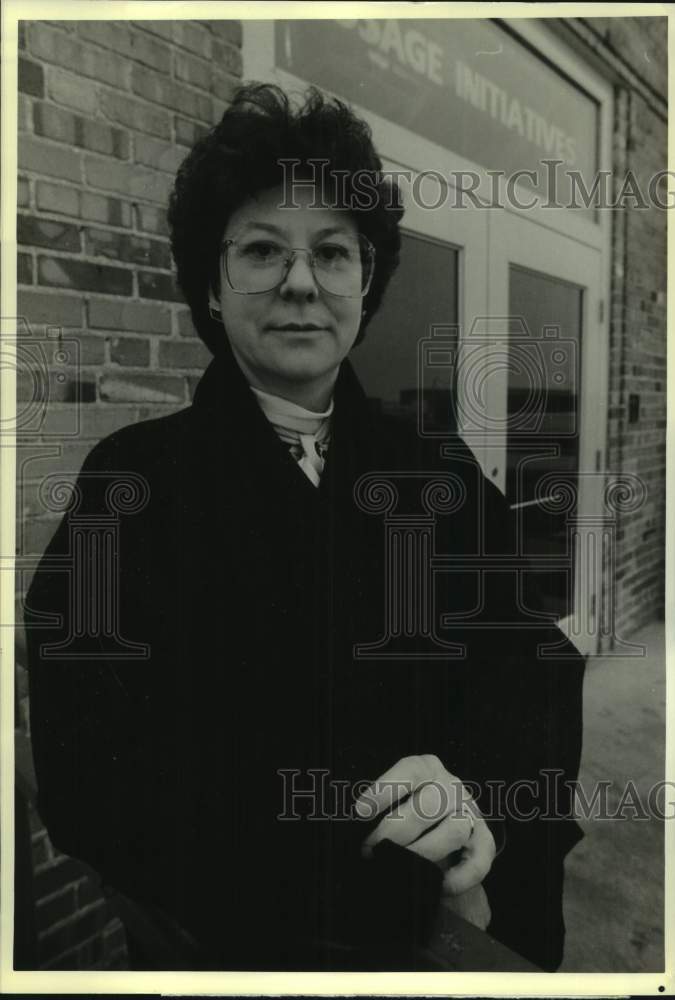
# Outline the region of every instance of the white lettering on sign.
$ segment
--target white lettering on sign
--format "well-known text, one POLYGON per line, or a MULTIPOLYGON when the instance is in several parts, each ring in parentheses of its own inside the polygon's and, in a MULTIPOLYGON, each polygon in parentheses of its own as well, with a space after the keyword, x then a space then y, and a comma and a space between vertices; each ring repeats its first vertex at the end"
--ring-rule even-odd
POLYGON ((560 128, 529 107, 524 105, 515 97, 510 96, 506 91, 481 74, 473 70, 463 62, 457 61, 455 77, 456 95, 500 123, 506 128, 517 133, 546 152, 571 165, 576 161, 576 139, 568 135, 560 128))
POLYGON ((356 30, 359 37, 371 47, 371 56, 378 66, 385 69, 390 67, 392 56, 401 66, 409 68, 439 86, 443 86, 442 65, 443 48, 426 38, 422 33, 395 20, 380 21, 374 20, 343 20, 336 21, 340 26, 348 30, 356 30))
POLYGON ((391 73, 414 81, 412 74, 429 81, 437 87, 448 87, 454 67, 455 97, 469 103, 499 125, 534 145, 550 156, 574 166, 577 160, 577 139, 504 88, 460 59, 452 62, 453 57, 440 45, 433 41, 406 20, 374 20, 343 19, 334 22, 347 31, 353 31, 366 44, 368 59, 382 71, 391 73), (444 69, 449 78, 444 80, 444 69))

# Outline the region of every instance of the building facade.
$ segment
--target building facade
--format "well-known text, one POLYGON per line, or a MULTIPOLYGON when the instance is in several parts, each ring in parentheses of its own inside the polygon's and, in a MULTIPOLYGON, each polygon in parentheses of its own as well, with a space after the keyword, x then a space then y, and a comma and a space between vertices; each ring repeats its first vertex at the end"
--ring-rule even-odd
MULTIPOLYGON (((174 173, 193 142, 218 120, 241 79, 269 80, 296 91, 315 84, 351 102, 369 120, 387 169, 399 180, 406 203, 400 277, 353 359, 367 392, 380 406, 409 414, 423 434, 439 435, 453 422, 517 512, 547 610, 554 610, 586 652, 631 652, 631 633, 663 613, 665 536, 666 304, 666 211, 674 184, 666 174, 667 24, 663 17, 528 20, 232 21, 23 21, 18 34, 18 124, 17 557, 19 598, 58 520, 40 485, 53 473, 75 474, 93 443, 120 426, 186 406, 208 358, 173 280, 165 212, 174 173)), ((54 851, 31 808, 37 967, 55 969, 124 967, 124 930, 81 867, 54 851)), ((19 727, 29 737, 25 679, 18 656, 19 727)))

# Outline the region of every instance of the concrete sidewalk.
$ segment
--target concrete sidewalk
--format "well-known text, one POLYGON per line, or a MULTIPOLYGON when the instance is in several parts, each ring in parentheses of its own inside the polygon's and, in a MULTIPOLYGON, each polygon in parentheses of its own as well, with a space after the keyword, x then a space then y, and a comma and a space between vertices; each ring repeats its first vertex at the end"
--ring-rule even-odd
MULTIPOLYGON (((612 656, 589 660, 584 687, 584 745, 580 776, 586 799, 590 801, 597 781, 611 781, 607 798, 610 813, 616 809, 630 781, 636 787, 635 809, 625 808, 626 820, 589 819, 580 822, 586 836, 566 859, 565 915, 567 930, 565 957, 560 972, 650 972, 664 969, 664 822, 650 814, 648 820, 634 817, 648 806, 648 790, 664 778, 665 732, 665 650, 663 622, 654 622, 629 640, 645 647, 644 657, 612 656)), ((667 799, 661 794, 657 801, 661 810, 668 812, 667 799)))

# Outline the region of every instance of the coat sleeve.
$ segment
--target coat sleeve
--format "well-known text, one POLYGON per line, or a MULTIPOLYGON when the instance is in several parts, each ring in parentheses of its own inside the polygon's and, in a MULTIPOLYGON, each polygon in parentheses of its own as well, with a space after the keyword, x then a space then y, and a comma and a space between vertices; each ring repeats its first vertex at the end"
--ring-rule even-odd
MULTIPOLYGON (((64 516, 35 573, 25 601, 32 743, 38 786, 38 808, 55 847, 89 865, 109 884, 122 891, 161 905, 161 879, 149 876, 163 860, 160 852, 154 851, 167 818, 165 805, 167 788, 166 761, 161 761, 160 750, 143 738, 142 698, 126 680, 149 668, 142 658, 127 661, 110 655, 118 637, 102 632, 96 637, 78 624, 83 605, 93 600, 96 572, 91 551, 82 559, 76 558, 73 528, 76 518, 90 518, 92 525, 109 513, 106 495, 110 470, 115 468, 115 449, 109 438, 88 455, 75 487, 80 502, 64 516)), ((163 873, 171 885, 169 871, 163 873)))
MULTIPOLYGON (((505 573, 499 582, 502 590, 493 598, 509 627, 502 633, 488 630, 480 641, 471 702, 475 712, 487 709, 497 740, 488 740, 483 748, 473 747, 465 764, 468 778, 477 778, 485 793, 483 802, 499 851, 484 885, 493 912, 489 933, 545 970, 553 971, 561 964, 564 949, 563 888, 565 857, 583 835, 574 817, 573 786, 578 777, 582 746, 583 711, 582 695, 585 660, 554 624, 536 624, 514 592, 513 583, 505 573)), ((515 551, 516 524, 503 495, 486 479, 484 515, 489 526, 488 539, 493 551, 515 551)), ((531 582, 524 588, 527 607, 540 610, 541 606, 531 582)))
POLYGON ((554 971, 562 961, 564 942, 563 901, 564 859, 583 835, 574 817, 573 783, 577 780, 581 747, 581 697, 583 664, 574 659, 557 661, 527 667, 515 658, 507 660, 501 667, 513 674, 500 706, 512 721, 508 750, 482 765, 481 771, 491 777, 493 793, 486 798, 487 813, 496 816, 504 832, 504 843, 484 884, 492 910, 491 934, 547 971, 554 971))

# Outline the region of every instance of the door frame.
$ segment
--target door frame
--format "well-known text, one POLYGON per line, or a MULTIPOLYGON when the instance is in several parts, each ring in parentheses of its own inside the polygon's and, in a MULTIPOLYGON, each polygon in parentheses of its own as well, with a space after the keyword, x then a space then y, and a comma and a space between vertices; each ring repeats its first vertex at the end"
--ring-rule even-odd
MULTIPOLYGON (((542 247, 569 247, 571 239, 585 258, 587 251, 595 251, 595 282, 586 299, 583 330, 596 329, 592 365, 589 357, 581 372, 594 368, 592 384, 581 384, 585 420, 580 439, 580 467, 597 473, 582 500, 585 511, 600 511, 600 476, 607 471, 607 439, 609 360, 609 320, 611 240, 611 209, 597 211, 595 219, 572 209, 547 210, 541 206, 530 209, 485 207, 420 213, 410 205, 404 220, 406 230, 443 241, 459 249, 458 302, 460 341, 458 364, 461 370, 466 358, 466 338, 475 317, 490 317, 491 308, 499 308, 497 315, 507 316, 507 301, 498 288, 508 286, 508 261, 499 248, 512 216, 526 221, 536 243, 542 247), (588 418, 594 412, 595 422, 588 418)), ((613 85, 562 40, 548 19, 525 17, 495 19, 591 97, 598 106, 597 168, 609 172, 612 162, 613 85)), ((356 112, 370 124, 375 144, 387 169, 437 172, 453 183, 453 177, 461 171, 480 171, 485 168, 351 101, 356 112)), ((276 83, 288 91, 302 92, 310 82, 275 67, 274 20, 243 20, 243 65, 245 78, 276 83)), ((505 463, 503 457, 473 435, 469 443, 491 481, 503 482, 505 463)), ((561 623, 583 652, 597 652, 598 636, 575 620, 561 623)), ((433 8, 416 8, 397 13, 400 19, 420 19, 439 16, 433 8)), ((505 405, 494 386, 487 392, 488 406, 499 415, 505 405)), ((592 586, 596 610, 601 607, 603 572, 601 567, 592 586)), ((544 254, 534 269, 560 276, 544 254)), ((515 185, 525 203, 532 192, 515 185)), ((574 605, 579 609, 582 600, 580 591, 574 605)), ((589 288, 587 280, 570 280, 589 288)), ((585 349, 591 346, 587 335, 585 349)))
MULTIPOLYGON (((489 250, 490 262, 488 317, 509 317, 509 279, 511 266, 517 266, 582 288, 582 307, 578 389, 578 488, 573 540, 574 550, 573 611, 559 624, 583 653, 595 653, 598 649, 601 616, 603 557, 595 558, 604 543, 604 457, 607 448, 608 358, 608 320, 602 298, 603 255, 600 250, 560 233, 554 233, 523 216, 498 211, 490 214, 489 250)), ((507 457, 506 430, 501 434, 491 434, 485 445, 484 468, 499 469, 495 480, 504 492, 507 457)), ((488 412, 506 429, 508 373, 504 367, 489 382, 488 412)), ((502 351, 509 341, 506 337, 501 339, 502 351)))

